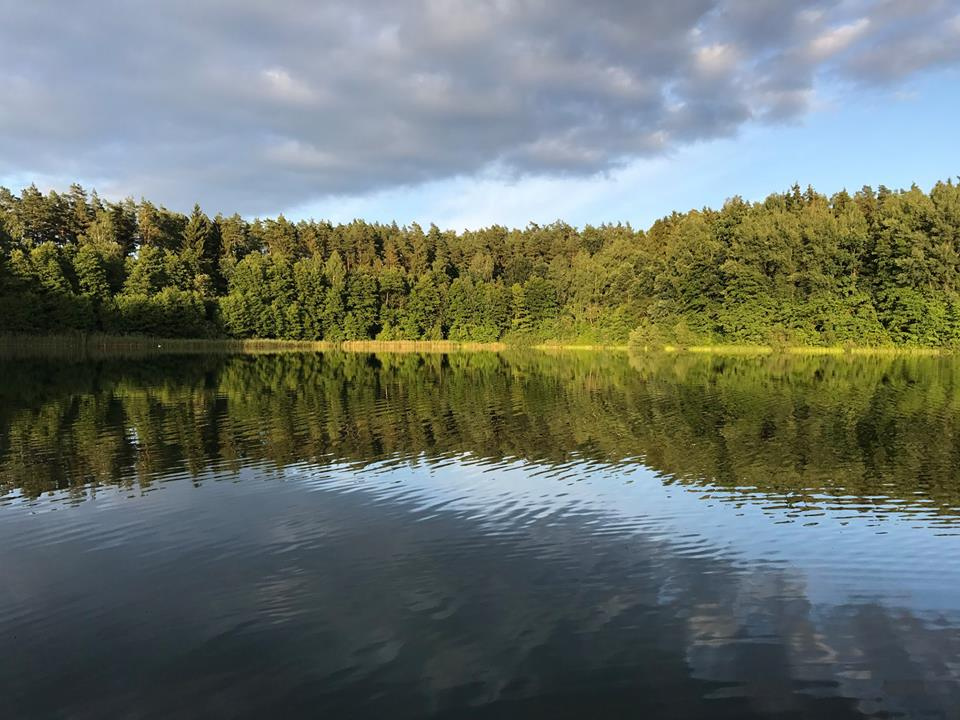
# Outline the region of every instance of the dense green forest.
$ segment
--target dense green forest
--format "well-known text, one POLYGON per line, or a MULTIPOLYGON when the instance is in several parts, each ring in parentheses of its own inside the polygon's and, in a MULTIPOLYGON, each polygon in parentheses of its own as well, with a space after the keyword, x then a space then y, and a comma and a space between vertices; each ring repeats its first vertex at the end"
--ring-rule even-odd
POLYGON ((0 331, 7 334, 81 332, 178 337, 215 337, 349 340, 447 339, 474 342, 560 340, 584 342, 688 345, 714 343, 951 345, 960 341, 960 187, 951 181, 938 183, 930 192, 862 189, 829 197, 798 187, 755 204, 733 197, 720 208, 671 214, 644 231, 620 224, 578 229, 562 223, 513 229, 498 226, 461 232, 355 221, 348 224, 204 215, 199 205, 187 216, 144 201, 106 202, 75 184, 68 192, 44 194, 32 185, 17 195, 0 187, 0 331))
POLYGON ((63 489, 82 499, 97 486, 149 487, 160 479, 181 474, 195 478, 225 476, 251 466, 276 470, 304 465, 443 462, 466 455, 465 461, 494 464, 519 458, 556 469, 559 483, 566 465, 576 461, 580 478, 591 476, 583 461, 595 461, 598 482, 607 482, 604 467, 621 463, 624 472, 639 461, 669 481, 700 490, 726 490, 730 501, 785 500, 799 510, 843 503, 870 514, 910 512, 955 525, 960 517, 960 367, 951 357, 898 355, 797 357, 788 355, 731 358, 701 354, 579 354, 513 350, 506 353, 407 354, 287 353, 268 355, 156 355, 138 360, 125 356, 78 363, 66 357, 0 360, 5 383, 0 388, 0 495, 19 493, 29 497, 63 489))

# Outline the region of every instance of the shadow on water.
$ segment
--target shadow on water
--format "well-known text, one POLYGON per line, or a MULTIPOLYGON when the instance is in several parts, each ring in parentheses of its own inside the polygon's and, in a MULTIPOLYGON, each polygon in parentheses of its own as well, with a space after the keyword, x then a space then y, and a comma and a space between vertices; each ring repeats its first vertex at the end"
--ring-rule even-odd
POLYGON ((13 717, 209 717, 213 716, 786 718, 953 717, 960 704, 960 613, 957 520, 960 363, 946 358, 742 358, 594 355, 406 355, 289 354, 273 356, 176 356, 74 363, 17 360, 0 366, 0 552, 5 584, 0 593, 0 690, 13 717))

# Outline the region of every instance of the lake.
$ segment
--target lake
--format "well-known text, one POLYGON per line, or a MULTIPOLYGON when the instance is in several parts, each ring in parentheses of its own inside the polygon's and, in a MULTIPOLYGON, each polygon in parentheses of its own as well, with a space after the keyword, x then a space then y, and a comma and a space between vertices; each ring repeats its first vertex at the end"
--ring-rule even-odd
POLYGON ((955 718, 960 716, 960 358, 905 356, 745 357, 514 352, 500 354, 317 354, 96 356, 84 359, 23 353, 0 360, 0 714, 4 718, 352 717, 361 718, 955 718))

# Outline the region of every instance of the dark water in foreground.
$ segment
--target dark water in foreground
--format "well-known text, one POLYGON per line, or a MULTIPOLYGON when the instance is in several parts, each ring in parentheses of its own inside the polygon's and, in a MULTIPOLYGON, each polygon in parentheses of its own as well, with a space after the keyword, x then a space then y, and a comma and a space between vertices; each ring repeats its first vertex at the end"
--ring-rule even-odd
POLYGON ((496 355, 312 355, 176 356, 79 362, 19 357, 0 364, 0 718, 320 717, 565 718, 960 718, 960 358, 765 358, 496 355))

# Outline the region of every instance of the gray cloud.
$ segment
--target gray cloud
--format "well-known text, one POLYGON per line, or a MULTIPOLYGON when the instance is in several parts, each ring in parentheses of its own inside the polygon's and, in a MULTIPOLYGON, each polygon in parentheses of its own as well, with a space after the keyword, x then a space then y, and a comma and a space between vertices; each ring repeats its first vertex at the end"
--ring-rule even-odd
POLYGON ((828 80, 873 87, 892 85, 926 69, 960 62, 960 15, 954 1, 826 0, 784 3, 777 0, 674 0, 670 2, 543 0, 396 0, 257 2, 253 0, 102 0, 86 3, 0 1, 0 174, 93 179, 121 191, 147 195, 181 208, 198 198, 211 209, 263 212, 332 194, 357 193, 497 169, 508 174, 589 174, 608 170, 634 158, 662 153, 690 142, 732 135, 745 123, 786 121, 806 113, 818 83, 828 80))

